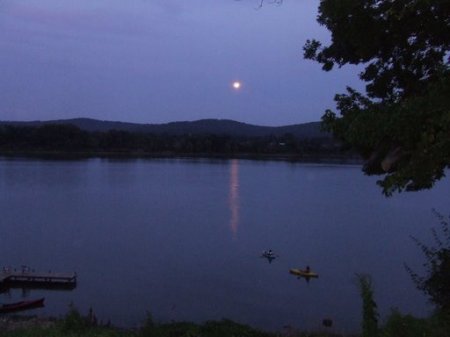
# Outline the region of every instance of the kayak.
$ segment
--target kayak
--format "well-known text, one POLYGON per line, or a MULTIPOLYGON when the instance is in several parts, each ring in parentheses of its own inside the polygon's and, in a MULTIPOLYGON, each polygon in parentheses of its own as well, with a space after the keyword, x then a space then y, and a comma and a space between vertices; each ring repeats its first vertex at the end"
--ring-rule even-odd
POLYGON ((270 259, 275 259, 277 257, 273 252, 271 253, 267 252, 263 252, 261 256, 262 257, 270 259))
POLYGON ((34 300, 15 302, 17 303, 4 304, 0 305, 0 313, 7 313, 25 310, 42 307, 44 306, 44 298, 39 298, 41 299, 34 300))
POLYGON ((289 270, 289 273, 300 277, 311 278, 318 278, 318 274, 314 272, 303 270, 297 268, 293 268, 289 270))

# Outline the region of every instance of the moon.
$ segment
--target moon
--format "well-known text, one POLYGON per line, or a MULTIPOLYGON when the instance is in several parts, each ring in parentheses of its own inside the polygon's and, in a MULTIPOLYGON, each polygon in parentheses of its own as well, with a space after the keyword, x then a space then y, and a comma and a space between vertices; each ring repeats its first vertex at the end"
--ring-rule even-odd
POLYGON ((235 90, 239 90, 241 87, 241 82, 237 81, 234 81, 232 84, 232 85, 235 90))

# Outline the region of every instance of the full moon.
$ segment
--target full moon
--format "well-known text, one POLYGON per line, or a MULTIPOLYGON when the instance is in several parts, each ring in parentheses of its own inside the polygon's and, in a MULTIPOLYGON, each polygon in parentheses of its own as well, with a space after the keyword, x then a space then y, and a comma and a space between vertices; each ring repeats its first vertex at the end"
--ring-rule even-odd
POLYGON ((240 89, 241 85, 242 84, 238 81, 234 81, 236 82, 232 82, 234 83, 232 84, 233 88, 237 90, 240 89))

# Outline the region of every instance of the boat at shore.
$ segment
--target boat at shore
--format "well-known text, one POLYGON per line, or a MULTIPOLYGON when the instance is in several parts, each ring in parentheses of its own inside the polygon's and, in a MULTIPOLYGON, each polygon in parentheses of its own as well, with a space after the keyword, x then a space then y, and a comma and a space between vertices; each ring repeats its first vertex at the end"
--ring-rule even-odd
POLYGON ((1 304, 0 307, 0 313, 8 313, 27 310, 42 307, 44 306, 44 302, 45 298, 41 298, 34 300, 22 301, 13 303, 5 304, 1 304))

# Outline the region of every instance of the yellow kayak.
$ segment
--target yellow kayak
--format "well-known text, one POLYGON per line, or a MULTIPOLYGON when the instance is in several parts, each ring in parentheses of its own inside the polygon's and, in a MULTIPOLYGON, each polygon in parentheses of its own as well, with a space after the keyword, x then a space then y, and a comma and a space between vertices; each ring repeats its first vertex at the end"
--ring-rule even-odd
POLYGON ((291 268, 289 271, 289 273, 300 277, 311 278, 318 278, 318 274, 314 272, 303 270, 296 268, 291 268))

